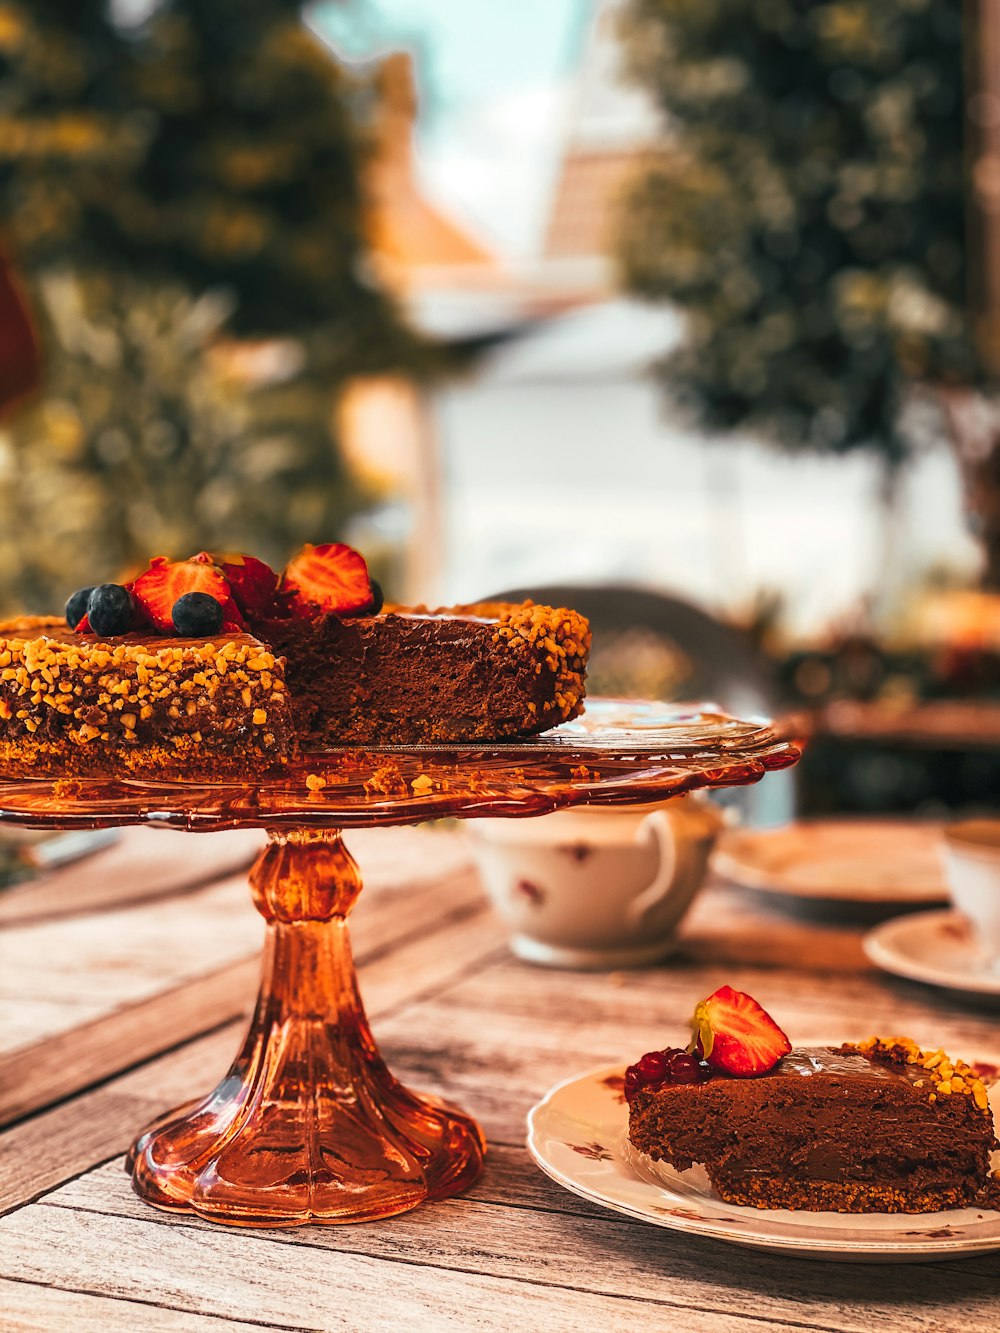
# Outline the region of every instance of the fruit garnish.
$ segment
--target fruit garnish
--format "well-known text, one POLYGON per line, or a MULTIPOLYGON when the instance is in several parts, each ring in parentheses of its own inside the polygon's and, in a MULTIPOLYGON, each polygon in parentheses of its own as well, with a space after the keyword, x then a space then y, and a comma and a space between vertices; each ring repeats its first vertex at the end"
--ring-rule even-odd
POLYGON ((263 561, 251 556, 225 553, 212 555, 212 559, 228 581, 234 599, 241 612, 250 619, 274 614, 280 576, 263 561))
POLYGON ((238 631, 243 627, 242 616, 231 594, 228 582, 207 553, 200 553, 188 560, 173 562, 163 557, 154 557, 148 569, 138 576, 130 587, 137 606, 153 627, 163 633, 171 633, 174 629, 172 614, 175 603, 186 594, 196 592, 207 594, 219 603, 223 611, 222 628, 238 631))
POLYGON ((315 546, 307 544, 287 565, 282 576, 281 589, 291 594, 295 609, 302 615, 319 612, 332 612, 340 615, 359 614, 367 611, 373 604, 373 589, 366 562, 359 552, 344 543, 330 543, 315 546))
POLYGON ((382 588, 379 582, 371 577, 370 583, 372 599, 371 606, 366 610, 366 614, 373 615, 377 615, 381 611, 384 604, 384 596, 382 588))
POLYGON ((723 986, 697 1005, 692 1021, 694 1037, 691 1047, 692 1056, 705 1060, 713 1068, 738 1077, 750 1077, 768 1072, 792 1048, 787 1036, 761 1006, 748 994, 723 986))
POLYGON ((131 628, 134 610, 132 597, 125 587, 113 583, 98 586, 92 589, 88 599, 86 617, 90 630, 98 635, 105 636, 124 634, 131 628))
POLYGON ((624 1081, 624 1094, 628 1103, 632 1101, 640 1090, 654 1090, 667 1084, 705 1083, 712 1075, 708 1065, 687 1051, 680 1048, 667 1048, 645 1054, 637 1062, 626 1069, 624 1081))
POLYGON ((87 609, 90 595, 94 591, 93 587, 85 587, 74 592, 66 602, 65 611, 66 622, 70 629, 76 630, 87 614, 87 609))
POLYGON ((223 607, 215 597, 205 592, 197 591, 183 594, 174 604, 172 611, 172 624, 178 634, 195 637, 207 637, 217 634, 223 625, 223 607))

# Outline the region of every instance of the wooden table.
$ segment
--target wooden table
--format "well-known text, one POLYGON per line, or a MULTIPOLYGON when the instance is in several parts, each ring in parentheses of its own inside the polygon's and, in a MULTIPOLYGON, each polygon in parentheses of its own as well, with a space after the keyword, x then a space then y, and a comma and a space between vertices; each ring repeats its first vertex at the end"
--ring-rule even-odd
POLYGON ((485 1174, 469 1194, 382 1222, 344 1227, 241 1232, 157 1212, 133 1196, 121 1157, 135 1131, 157 1113, 216 1081, 236 1049, 255 986, 260 925, 239 872, 198 884, 204 838, 134 829, 113 855, 158 865, 175 856, 177 882, 144 901, 73 913, 73 876, 63 870, 63 912, 49 885, 36 890, 41 910, 33 916, 27 890, 5 918, 0 895, 0 1109, 9 1124, 0 1143, 0 1326, 7 1330, 446 1329, 746 1331, 766 1329, 921 1330, 997 1328, 1000 1255, 921 1265, 846 1265, 776 1257, 648 1226, 595 1207, 561 1189, 535 1169, 524 1148, 524 1114, 550 1085, 580 1070, 681 1040, 694 1001, 725 981, 754 994, 798 1036, 860 1037, 875 1030, 904 1032, 968 1055, 1000 1046, 996 1013, 876 972, 861 954, 859 928, 798 918, 753 895, 710 885, 686 922, 680 953, 656 969, 606 974, 557 972, 514 960, 468 865, 462 834, 454 830, 393 829, 353 834, 347 840, 364 866, 367 889, 352 920, 364 992, 377 1036, 394 1071, 414 1086, 446 1094, 480 1118, 491 1144, 485 1174))

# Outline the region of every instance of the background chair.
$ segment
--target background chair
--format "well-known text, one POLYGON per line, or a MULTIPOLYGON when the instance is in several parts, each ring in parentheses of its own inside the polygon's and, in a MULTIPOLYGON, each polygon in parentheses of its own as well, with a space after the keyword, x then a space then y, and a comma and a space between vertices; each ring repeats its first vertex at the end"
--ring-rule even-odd
MULTIPOLYGON (((588 672, 589 694, 714 701, 725 710, 744 717, 773 716, 781 703, 773 670, 745 634, 676 596, 627 585, 552 584, 506 589, 490 599, 518 601, 528 598, 543 604, 573 607, 589 619, 594 636, 588 672)), ((739 809, 745 821, 758 826, 778 824, 791 817, 794 806, 794 787, 790 772, 770 774, 756 786, 719 793, 718 799, 739 809)))

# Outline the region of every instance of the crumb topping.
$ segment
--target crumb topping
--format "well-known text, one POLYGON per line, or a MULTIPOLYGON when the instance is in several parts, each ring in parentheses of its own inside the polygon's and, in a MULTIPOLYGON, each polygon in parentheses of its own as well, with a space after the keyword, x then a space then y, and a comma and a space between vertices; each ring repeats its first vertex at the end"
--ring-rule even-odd
POLYGON ((515 652, 523 652, 526 645, 540 654, 535 668, 539 674, 544 666, 556 677, 552 701, 542 704, 542 715, 556 714, 562 721, 574 717, 581 711, 586 663, 591 643, 591 633, 588 621, 577 612, 568 608, 553 608, 528 601, 522 604, 478 604, 479 611, 492 610, 497 614, 497 625, 494 636, 495 641, 505 643, 515 652))
POLYGON ((393 761, 388 761, 376 767, 370 776, 363 784, 365 791, 372 796, 388 796, 405 792, 406 784, 399 766, 393 761))
POLYGON ((889 1038, 872 1037, 855 1044, 855 1049, 874 1059, 887 1062, 916 1066, 926 1072, 926 1078, 915 1079, 914 1086, 928 1088, 929 1101, 955 1094, 969 1096, 980 1111, 989 1116, 988 1096, 985 1084, 974 1068, 960 1059, 952 1060, 940 1049, 930 1052, 923 1051, 911 1038, 896 1036, 889 1038))
MULTIPOLYGON (((285 686, 273 653, 251 639, 192 643, 113 641, 73 642, 45 632, 62 626, 54 618, 27 618, 0 624, 0 719, 33 734, 51 713, 57 716, 70 739, 81 745, 112 737, 131 743, 156 712, 165 710, 170 719, 193 718, 203 707, 212 707, 221 688, 240 696, 257 728, 267 724, 267 706, 284 705, 285 686)), ((272 733, 264 733, 264 744, 275 742, 272 733)), ((189 739, 201 740, 196 730, 189 739)))

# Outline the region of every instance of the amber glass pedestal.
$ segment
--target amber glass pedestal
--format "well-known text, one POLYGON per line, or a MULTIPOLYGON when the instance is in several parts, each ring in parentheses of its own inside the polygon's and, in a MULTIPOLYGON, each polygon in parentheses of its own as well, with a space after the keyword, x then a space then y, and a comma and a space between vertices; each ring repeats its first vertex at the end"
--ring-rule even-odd
POLYGON ((245 1042, 229 1072, 208 1096, 168 1114, 139 1137, 128 1158, 136 1191, 149 1202, 164 1209, 191 1210, 211 1220, 254 1226, 363 1221, 407 1211, 425 1200, 443 1198, 470 1185, 480 1173, 486 1142, 475 1120, 439 1101, 410 1092, 393 1077, 380 1056, 366 1019, 353 965, 347 919, 362 886, 356 866, 337 831, 275 833, 250 874, 254 903, 267 922, 261 990, 245 1042))
POLYGON ((266 1227, 372 1221, 460 1191, 477 1179, 485 1151, 485 1137, 472 1117, 430 1096, 414 1094, 395 1079, 382 1060, 366 1019, 353 965, 347 919, 361 889, 360 874, 341 837, 342 828, 418 822, 441 816, 533 815, 584 802, 602 804, 649 802, 701 788, 751 782, 799 757, 796 744, 768 727, 691 706, 591 700, 585 718, 537 738, 480 748, 415 747, 317 753, 279 777, 262 777, 258 784, 36 780, 0 783, 0 822, 63 828, 145 824, 195 831, 240 827, 266 827, 270 840, 250 874, 253 900, 267 923, 261 988, 249 1030, 232 1067, 212 1092, 165 1115, 140 1135, 127 1159, 137 1194, 155 1206, 234 1225, 266 1227))

